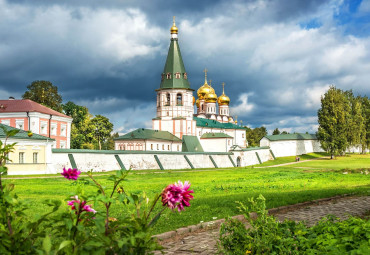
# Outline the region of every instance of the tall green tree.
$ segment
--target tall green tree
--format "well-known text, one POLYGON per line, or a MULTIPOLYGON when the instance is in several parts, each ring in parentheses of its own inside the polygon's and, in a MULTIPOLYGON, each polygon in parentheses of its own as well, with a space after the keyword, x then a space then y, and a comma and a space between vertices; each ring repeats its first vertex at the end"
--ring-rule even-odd
POLYGON ((366 148, 369 149, 370 147, 370 99, 367 97, 365 96, 361 98, 362 110, 362 115, 364 119, 364 130, 365 128, 364 136, 361 142, 362 148, 362 152, 365 153, 366 148))
POLYGON ((96 143, 95 134, 95 125, 91 122, 92 116, 89 112, 87 107, 78 105, 70 101, 63 105, 62 106, 65 114, 72 117, 73 119, 71 127, 71 148, 76 149, 94 149, 94 143, 96 143))
POLYGON ((348 98, 343 91, 333 86, 331 86, 321 99, 321 107, 318 111, 318 120, 319 126, 317 134, 318 139, 320 142, 323 149, 330 153, 332 158, 336 155, 344 153, 348 145, 347 137, 348 133, 347 125, 350 118, 350 104, 348 98))
POLYGON ((62 112, 62 98, 60 94, 59 95, 57 86, 54 86, 50 81, 38 80, 33 82, 29 85, 27 87, 28 90, 22 95, 23 100, 24 99, 29 99, 36 102, 48 107, 59 112, 62 112))
POLYGON ((263 127, 259 127, 252 129, 248 127, 244 127, 246 128, 246 138, 248 142, 248 145, 251 147, 259 146, 259 142, 263 137, 267 135, 267 131, 265 127, 261 126, 263 127))
POLYGON ((95 126, 95 130, 94 135, 98 143, 99 149, 100 151, 102 148, 102 144, 106 142, 110 137, 111 132, 113 131, 113 125, 109 120, 107 117, 100 115, 96 115, 91 121, 91 123, 95 126))
POLYGON ((280 134, 280 130, 277 128, 273 130, 272 135, 279 135, 280 134))

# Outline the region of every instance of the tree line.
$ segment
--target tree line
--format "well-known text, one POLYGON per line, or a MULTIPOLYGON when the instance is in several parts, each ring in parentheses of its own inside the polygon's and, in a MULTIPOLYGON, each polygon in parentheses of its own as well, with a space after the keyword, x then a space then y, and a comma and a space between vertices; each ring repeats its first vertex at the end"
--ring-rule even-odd
POLYGON ((112 134, 113 129, 113 125, 106 116, 99 115, 93 116, 89 111, 87 107, 78 105, 71 101, 63 104, 61 95, 58 92, 58 88, 49 81, 35 81, 27 86, 27 91, 22 96, 23 99, 29 99, 69 116, 73 118, 71 129, 71 149, 97 149, 101 150, 104 149, 109 150, 114 149, 114 138, 120 136, 116 133, 112 134))
POLYGON ((331 86, 327 92, 321 98, 321 107, 318 111, 318 120, 319 126, 317 136, 323 149, 332 155, 332 159, 334 155, 343 155, 345 151, 353 147, 360 147, 363 153, 370 148, 370 99, 366 96, 355 96, 351 90, 344 91, 333 86, 331 86))

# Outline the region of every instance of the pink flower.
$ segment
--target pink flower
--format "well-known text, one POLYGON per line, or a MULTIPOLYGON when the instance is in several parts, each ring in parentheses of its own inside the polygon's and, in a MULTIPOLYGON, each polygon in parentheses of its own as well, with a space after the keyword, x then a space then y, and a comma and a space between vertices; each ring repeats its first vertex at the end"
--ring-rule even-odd
POLYGON ((66 178, 70 180, 77 180, 79 175, 82 172, 75 169, 71 169, 70 167, 67 171, 64 167, 63 169, 63 172, 60 174, 62 175, 66 178))
POLYGON ((85 201, 81 201, 79 200, 77 195, 75 196, 70 198, 74 198, 74 200, 68 201, 68 205, 72 207, 71 208, 72 210, 76 210, 76 215, 78 209, 81 209, 81 213, 85 211, 88 212, 93 212, 95 215, 96 211, 90 206, 92 205, 86 205, 87 202, 85 201), (76 209, 75 204, 78 204, 80 208, 76 209))
POLYGON ((167 206, 173 210, 177 208, 179 212, 183 210, 185 210, 183 206, 189 207, 190 205, 189 201, 193 199, 193 196, 189 193, 194 193, 193 190, 189 190, 190 186, 190 184, 187 180, 183 184, 180 180, 176 183, 168 185, 163 191, 162 194, 162 202, 163 206, 167 206))

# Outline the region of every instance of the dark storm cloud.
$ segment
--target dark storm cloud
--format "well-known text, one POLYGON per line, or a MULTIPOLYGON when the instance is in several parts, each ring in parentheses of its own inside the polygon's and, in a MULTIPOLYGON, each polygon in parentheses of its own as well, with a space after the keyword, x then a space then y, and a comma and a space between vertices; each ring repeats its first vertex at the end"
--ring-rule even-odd
POLYGON ((60 89, 64 102, 71 101, 88 106, 92 113, 107 115, 115 125, 115 129, 122 132, 138 127, 151 127, 151 118, 155 116, 155 94, 154 89, 158 88, 169 44, 169 29, 174 14, 180 30, 179 39, 182 54, 191 85, 195 90, 205 81, 202 70, 206 67, 217 94, 221 93, 221 83, 226 82, 225 91, 231 99, 231 109, 244 123, 253 127, 265 125, 271 130, 276 127, 302 131, 314 131, 317 124, 315 118, 319 105, 320 97, 331 84, 363 94, 369 93, 369 88, 365 85, 369 78, 369 40, 366 33, 361 33, 369 24, 365 17, 370 5, 361 3, 355 8, 346 8, 347 1, 293 1, 289 0, 271 1, 225 1, 167 1, 163 0, 151 1, 97 1, 6 1, 0 0, 0 97, 5 98, 11 95, 20 97, 32 81, 43 79, 52 81, 60 89), (339 23, 344 11, 353 18, 339 23), (356 33, 350 31, 357 24, 356 33), (310 25, 314 19, 318 26, 310 25))

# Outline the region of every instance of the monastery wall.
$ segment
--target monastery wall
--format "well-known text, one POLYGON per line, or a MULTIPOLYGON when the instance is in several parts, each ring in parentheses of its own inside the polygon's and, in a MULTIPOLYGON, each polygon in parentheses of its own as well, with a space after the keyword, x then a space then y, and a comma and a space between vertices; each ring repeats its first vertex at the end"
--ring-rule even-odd
POLYGON ((192 168, 184 156, 186 156, 194 168, 215 168, 214 162, 218 168, 224 168, 233 167, 230 157, 236 165, 239 156, 240 162, 240 166, 244 167, 249 165, 260 164, 255 152, 257 152, 262 162, 273 159, 269 149, 260 149, 248 151, 237 151, 230 153, 214 153, 210 152, 202 153, 166 152, 153 152, 113 151, 76 150, 70 149, 53 149, 52 157, 51 163, 47 169, 43 168, 38 170, 28 171, 23 171, 12 173, 10 175, 29 174, 54 174, 61 173, 63 168, 72 168, 76 166, 80 171, 84 172, 92 170, 98 172, 117 170, 121 168, 120 163, 122 163, 125 169, 140 170, 155 169, 160 170, 161 168, 156 159, 156 156, 164 170, 177 169, 188 169, 192 168))

